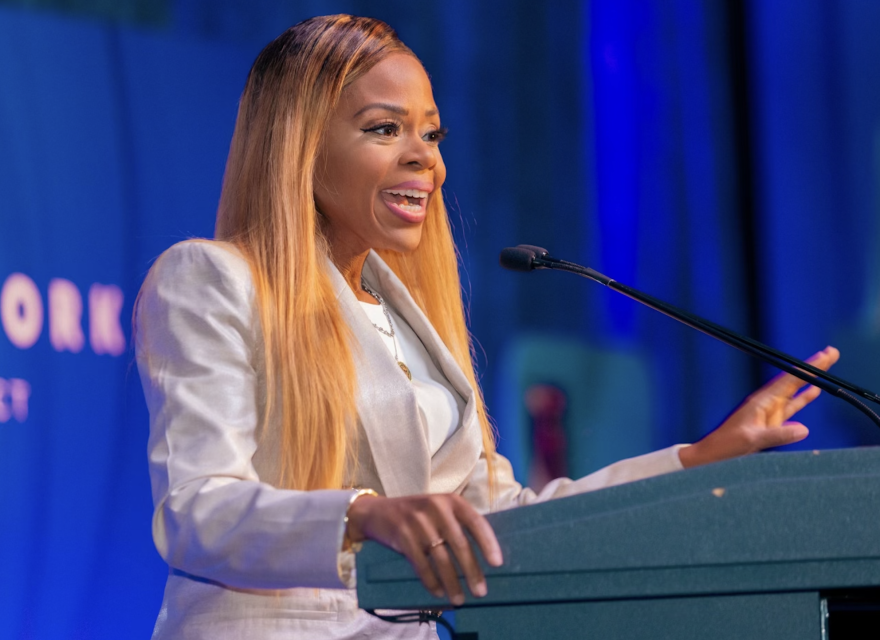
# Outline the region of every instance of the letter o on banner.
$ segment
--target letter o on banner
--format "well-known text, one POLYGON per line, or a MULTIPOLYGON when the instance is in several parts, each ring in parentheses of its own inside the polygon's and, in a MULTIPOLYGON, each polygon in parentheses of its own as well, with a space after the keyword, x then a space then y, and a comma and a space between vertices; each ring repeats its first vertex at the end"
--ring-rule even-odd
POLYGON ((38 288, 31 278, 21 273, 13 273, 6 280, 0 292, 0 319, 6 334, 12 344, 21 349, 27 349, 34 345, 40 336, 43 324, 43 302, 38 288))

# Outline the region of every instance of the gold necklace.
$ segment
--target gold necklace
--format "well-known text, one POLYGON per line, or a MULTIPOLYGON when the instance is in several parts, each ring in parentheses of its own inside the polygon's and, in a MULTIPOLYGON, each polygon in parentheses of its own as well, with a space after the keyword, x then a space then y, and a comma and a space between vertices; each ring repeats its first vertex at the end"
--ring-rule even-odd
POLYGON ((381 333, 391 338, 394 349, 394 357, 398 365, 410 381, 412 380, 412 375, 406 364, 400 360, 398 354, 394 327, 389 312, 383 299, 380 295, 369 288, 363 278, 361 280, 361 286, 363 290, 378 301, 390 328, 389 331, 371 322, 376 329, 381 333))

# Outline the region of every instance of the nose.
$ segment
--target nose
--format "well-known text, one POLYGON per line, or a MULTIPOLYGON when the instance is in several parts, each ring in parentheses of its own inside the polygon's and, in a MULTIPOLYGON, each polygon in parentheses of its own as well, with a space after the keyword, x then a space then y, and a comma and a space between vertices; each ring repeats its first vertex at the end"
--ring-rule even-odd
POLYGON ((439 151, 436 145, 430 144, 418 137, 413 137, 412 141, 404 153, 401 157, 401 164, 405 164, 415 169, 433 169, 437 162, 439 151))

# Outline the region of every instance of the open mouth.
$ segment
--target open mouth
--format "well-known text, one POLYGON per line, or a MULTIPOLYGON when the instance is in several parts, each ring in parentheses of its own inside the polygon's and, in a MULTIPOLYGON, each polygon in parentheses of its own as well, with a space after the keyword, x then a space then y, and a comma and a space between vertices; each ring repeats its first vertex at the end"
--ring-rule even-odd
POLYGON ((395 205, 405 212, 415 214, 420 214, 425 210, 425 206, 428 196, 428 192, 415 189, 390 189, 381 191, 384 200, 389 203, 395 205))

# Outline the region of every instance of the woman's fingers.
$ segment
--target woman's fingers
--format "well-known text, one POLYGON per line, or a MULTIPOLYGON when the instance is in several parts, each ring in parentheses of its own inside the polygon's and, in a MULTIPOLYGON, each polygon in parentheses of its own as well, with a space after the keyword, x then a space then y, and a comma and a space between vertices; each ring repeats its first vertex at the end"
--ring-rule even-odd
POLYGON ((474 546, 478 547, 491 565, 499 566, 502 561, 500 548, 490 524, 459 495, 440 495, 388 498, 372 501, 356 500, 349 511, 349 535, 357 542, 365 537, 375 539, 406 555, 426 588, 439 598, 446 593, 452 603, 458 606, 464 602, 464 594, 459 577, 459 568, 471 592, 479 598, 487 594, 487 586, 474 546), (474 543, 468 538, 467 532, 473 537, 474 543))
POLYGON ((809 435, 809 431, 805 425, 797 422, 787 422, 776 428, 764 430, 759 437, 758 446, 759 450, 786 445, 801 441, 809 435))
POLYGON ((454 605, 458 606, 464 603, 464 595, 457 572, 446 544, 445 543, 432 547, 429 552, 430 556, 447 596, 454 605))
POLYGON ((433 565, 426 554, 426 550, 420 547, 417 541, 414 538, 410 543, 408 551, 405 554, 413 566, 426 589, 436 597, 441 598, 446 591, 437 574, 433 565))
POLYGON ((431 544, 430 556, 453 604, 459 605, 463 603, 464 597, 458 577, 458 571, 454 563, 458 565, 472 594, 478 597, 486 596, 487 590, 486 582, 472 544, 465 531, 470 532, 479 548, 490 563, 496 566, 500 564, 501 552, 493 531, 487 521, 463 499, 458 496, 451 495, 439 497, 439 515, 443 524, 438 527, 440 539, 444 541, 443 545, 431 544))
POLYGON ((454 584, 455 592, 449 592, 454 604, 460 604, 455 598, 460 595, 458 575, 452 562, 453 556, 461 571, 471 592, 479 598, 487 594, 486 581, 470 540, 465 534, 465 530, 469 531, 486 557, 491 555, 494 562, 500 558, 500 550, 492 530, 487 521, 474 510, 471 506, 458 496, 450 496, 444 506, 450 509, 444 512, 445 527, 439 530, 445 541, 444 549, 436 548, 432 549, 431 557, 441 574, 441 580, 454 584))
POLYGON ((464 595, 457 570, 449 550, 453 552, 473 592, 473 585, 483 580, 481 573, 478 578, 473 574, 475 563, 470 545, 455 518, 450 496, 432 496, 427 498, 426 508, 415 516, 419 524, 420 533, 416 537, 416 545, 420 545, 422 555, 427 558, 434 574, 442 586, 441 595, 444 591, 452 603, 457 606, 464 603, 464 595))
POLYGON ((818 387, 811 386, 795 396, 786 403, 783 412, 783 420, 787 420, 814 400, 820 395, 821 391, 818 387))
MULTIPOLYGON (((808 383, 790 374, 784 373, 778 375, 765 386, 762 390, 768 392, 773 395, 788 396, 790 397, 795 395, 799 389, 808 384, 808 383)), ((817 368, 824 370, 828 370, 839 358, 840 354, 836 348, 830 346, 808 358, 806 362, 817 368)))
POLYGON ((491 566, 501 566, 503 562, 502 553, 493 529, 486 519, 482 516, 469 504, 462 499, 456 504, 457 518, 472 535, 483 555, 491 566))
MULTIPOLYGON (((453 553, 471 592, 478 597, 486 596, 487 588, 484 576, 477 560, 470 542, 458 522, 454 520, 445 532, 448 549, 453 553)), ((431 557, 437 558, 436 554, 431 557)))

